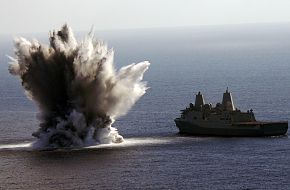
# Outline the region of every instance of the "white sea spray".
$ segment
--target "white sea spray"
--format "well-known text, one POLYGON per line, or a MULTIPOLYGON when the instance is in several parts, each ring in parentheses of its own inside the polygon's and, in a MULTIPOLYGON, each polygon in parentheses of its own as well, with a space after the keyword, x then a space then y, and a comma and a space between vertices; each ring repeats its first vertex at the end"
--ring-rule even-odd
POLYGON ((122 136, 118 134, 117 130, 111 126, 117 118, 124 115, 147 90, 146 82, 142 82, 144 72, 148 69, 150 63, 146 61, 136 64, 131 64, 116 71, 113 64, 114 58, 114 51, 108 48, 104 42, 95 38, 90 32, 82 41, 78 42, 75 37, 71 29, 68 25, 64 25, 59 31, 50 32, 49 45, 42 44, 35 40, 31 41, 21 37, 15 39, 15 58, 10 58, 11 62, 9 68, 11 74, 19 76, 23 87, 28 98, 34 101, 38 105, 40 112, 38 116, 40 123, 39 130, 32 134, 39 139, 34 144, 35 147, 47 147, 51 148, 64 147, 78 147, 101 143, 119 143, 123 141, 122 136))

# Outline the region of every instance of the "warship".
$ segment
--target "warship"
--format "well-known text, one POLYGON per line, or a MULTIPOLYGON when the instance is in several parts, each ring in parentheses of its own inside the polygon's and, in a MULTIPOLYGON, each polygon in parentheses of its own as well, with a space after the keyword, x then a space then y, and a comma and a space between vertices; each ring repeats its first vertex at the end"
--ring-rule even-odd
POLYGON ((232 95, 227 89, 223 96, 222 103, 217 103, 215 107, 210 104, 205 104, 203 96, 200 92, 196 95, 195 104, 190 103, 188 108, 181 110, 181 116, 175 119, 176 126, 179 128, 180 133, 185 134, 201 136, 237 136, 246 137, 269 136, 274 136, 285 135, 288 129, 288 121, 273 122, 261 121, 256 121, 254 114, 252 109, 245 112, 235 108, 233 100, 232 95))

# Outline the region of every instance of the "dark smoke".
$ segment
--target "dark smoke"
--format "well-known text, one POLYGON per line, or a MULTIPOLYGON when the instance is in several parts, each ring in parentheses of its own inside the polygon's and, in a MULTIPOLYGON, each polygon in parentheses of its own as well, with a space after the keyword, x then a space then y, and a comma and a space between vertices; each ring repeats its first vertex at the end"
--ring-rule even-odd
POLYGON ((123 138, 118 133, 116 129, 111 126, 115 119, 125 114, 145 92, 147 88, 146 83, 141 82, 144 73, 149 67, 149 62, 128 65, 116 72, 113 65, 113 61, 114 53, 112 49, 108 49, 106 44, 99 40, 95 39, 91 33, 84 38, 81 42, 77 42, 70 28, 65 24, 60 31, 53 31, 49 36, 50 45, 41 44, 36 41, 29 41, 21 37, 15 39, 15 52, 16 58, 11 58, 11 63, 9 67, 10 74, 19 75, 23 87, 27 96, 32 100, 36 102, 40 110, 39 117, 40 123, 39 130, 32 134, 39 139, 34 146, 49 147, 67 147, 84 146, 99 143, 115 143, 122 142, 123 138))

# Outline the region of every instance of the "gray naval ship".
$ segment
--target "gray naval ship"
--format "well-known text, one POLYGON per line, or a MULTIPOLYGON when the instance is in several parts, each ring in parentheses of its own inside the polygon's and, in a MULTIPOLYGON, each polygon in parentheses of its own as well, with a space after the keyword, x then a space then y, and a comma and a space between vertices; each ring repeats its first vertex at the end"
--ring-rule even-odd
POLYGON ((227 89, 223 96, 222 103, 217 103, 215 108, 210 104, 205 104, 203 96, 200 92, 196 95, 195 104, 190 103, 189 107, 181 111, 181 117, 175 119, 176 126, 179 128, 180 133, 194 135, 219 136, 245 136, 272 136, 285 135, 288 129, 288 121, 274 122, 270 122, 256 121, 254 114, 252 109, 245 112, 241 111, 234 106, 233 99, 231 94, 227 89))

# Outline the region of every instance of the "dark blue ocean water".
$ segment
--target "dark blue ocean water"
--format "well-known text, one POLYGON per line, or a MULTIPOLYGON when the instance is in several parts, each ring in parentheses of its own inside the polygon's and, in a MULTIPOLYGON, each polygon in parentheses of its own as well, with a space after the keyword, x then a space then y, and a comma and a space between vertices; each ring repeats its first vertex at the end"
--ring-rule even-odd
MULTIPOLYGON (((8 75, 6 54, 13 55, 12 36, 1 36, 0 41, 0 188, 6 189, 290 189, 290 141, 288 137, 248 138, 192 137, 179 136, 173 120, 179 116, 179 111, 189 104, 198 90, 203 92, 207 102, 215 103, 219 102, 227 86, 233 94, 235 105, 242 110, 253 109, 258 120, 289 120, 290 116, 289 96, 290 92, 290 25, 282 24, 272 24, 268 25, 244 25, 180 28, 111 31, 98 31, 97 35, 107 41, 115 50, 115 60, 117 68, 135 62, 147 60, 152 63, 144 78, 150 87, 148 91, 127 115, 116 121, 114 125, 127 141, 123 146, 106 146, 92 149, 47 151, 32 151, 25 148, 18 148, 24 143, 29 143, 35 139, 30 134, 37 129, 37 107, 25 97, 18 78, 8 75), (6 147, 15 144, 10 148, 6 147)), ((46 35, 38 35, 44 43, 46 35)), ((33 39, 34 35, 24 35, 33 39)))

